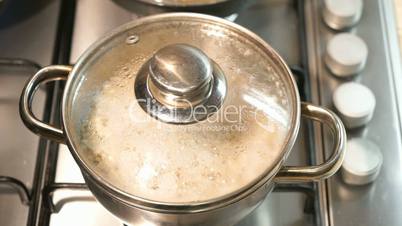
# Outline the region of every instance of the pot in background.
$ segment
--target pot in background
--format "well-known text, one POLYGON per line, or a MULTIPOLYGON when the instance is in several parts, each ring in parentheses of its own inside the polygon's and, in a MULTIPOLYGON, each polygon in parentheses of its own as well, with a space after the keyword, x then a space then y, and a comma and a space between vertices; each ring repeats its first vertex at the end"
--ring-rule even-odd
POLYGON ((227 17, 233 14, 239 13, 243 9, 250 5, 254 0, 206 0, 186 1, 176 1, 164 0, 160 1, 150 0, 113 0, 120 6, 133 12, 137 15, 146 16, 164 13, 175 12, 190 12, 207 14, 215 16, 223 17, 227 17))

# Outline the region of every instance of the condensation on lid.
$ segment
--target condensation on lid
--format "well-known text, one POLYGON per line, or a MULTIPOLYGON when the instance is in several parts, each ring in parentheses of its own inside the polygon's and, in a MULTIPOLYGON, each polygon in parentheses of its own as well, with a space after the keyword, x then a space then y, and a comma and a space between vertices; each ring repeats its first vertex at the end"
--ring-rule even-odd
POLYGON ((94 173, 114 187, 132 195, 161 202, 181 203, 206 201, 239 191, 254 184, 262 178, 270 176, 273 170, 289 150, 285 148, 294 135, 294 129, 298 122, 297 93, 287 67, 277 55, 259 39, 226 21, 202 16, 186 16, 186 14, 178 14, 174 16, 166 16, 154 17, 139 24, 133 23, 125 25, 95 46, 96 54, 87 55, 81 62, 85 62, 86 67, 76 67, 76 72, 85 76, 79 80, 73 80, 71 87, 77 87, 74 98, 71 102, 71 133, 80 156, 94 173), (181 125, 165 123, 151 116, 140 107, 134 92, 134 84, 140 70, 157 51, 167 46, 178 44, 186 44, 202 50, 209 59, 217 64, 222 70, 227 82, 227 93, 221 107, 212 115, 206 119, 196 123, 181 125), (126 43, 127 38, 135 34, 140 40, 134 43, 126 43))

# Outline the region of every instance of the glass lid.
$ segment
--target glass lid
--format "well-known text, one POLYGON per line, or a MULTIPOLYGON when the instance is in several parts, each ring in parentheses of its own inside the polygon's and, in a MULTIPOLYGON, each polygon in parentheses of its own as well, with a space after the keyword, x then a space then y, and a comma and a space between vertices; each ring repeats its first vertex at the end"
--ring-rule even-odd
POLYGON ((86 52, 76 65, 66 93, 72 93, 67 99, 64 111, 68 110, 64 118, 67 132, 72 141, 72 145, 87 166, 98 176, 116 188, 135 196, 154 201, 170 203, 193 203, 215 199, 240 190, 257 182, 268 174, 286 155, 289 141, 295 129, 297 94, 286 66, 273 50, 257 37, 246 30, 221 19, 193 14, 168 14, 144 19, 125 25, 98 42, 86 52))

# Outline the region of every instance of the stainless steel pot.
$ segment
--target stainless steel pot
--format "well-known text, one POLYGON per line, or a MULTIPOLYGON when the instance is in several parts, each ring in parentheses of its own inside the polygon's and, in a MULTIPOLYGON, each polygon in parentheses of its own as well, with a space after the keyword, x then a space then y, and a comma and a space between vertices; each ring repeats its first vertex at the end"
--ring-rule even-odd
MULTIPOLYGON (((199 14, 183 13, 174 13, 143 18, 118 28, 88 49, 74 66, 55 65, 46 67, 36 73, 27 83, 22 93, 20 104, 20 112, 22 120, 29 129, 39 135, 58 142, 67 144, 80 169, 89 188, 100 203, 112 213, 127 223, 135 225, 146 222, 158 225, 233 225, 256 208, 273 188, 275 183, 308 182, 324 179, 334 174, 340 167, 343 161, 346 137, 345 130, 339 118, 330 110, 307 103, 300 103, 298 92, 290 71, 278 54, 267 44, 253 33, 237 25, 222 19, 199 14), (278 76, 276 83, 282 83, 283 90, 288 98, 287 104, 291 110, 289 116, 289 130, 280 153, 264 173, 242 188, 216 198, 200 201, 176 203, 151 200, 128 193, 104 178, 84 159, 77 140, 79 136, 80 120, 87 110, 87 106, 93 97, 88 90, 97 88, 116 68, 115 66, 128 61, 140 51, 148 53, 144 66, 137 70, 137 78, 141 78, 143 68, 150 69, 151 77, 147 84, 158 82, 160 69, 152 59, 171 59, 183 58, 195 67, 173 68, 188 72, 196 68, 201 69, 206 77, 194 78, 190 80, 191 87, 178 87, 184 83, 177 83, 174 88, 161 83, 155 85, 163 95, 158 100, 160 104, 188 95, 189 88, 200 95, 204 93, 205 82, 216 81, 220 79, 214 71, 212 79, 207 76, 212 69, 199 62, 209 62, 194 49, 185 47, 177 53, 177 43, 185 43, 206 51, 210 56, 222 52, 216 49, 227 44, 229 49, 225 49, 229 61, 235 58, 246 61, 242 56, 231 55, 230 51, 236 43, 250 49, 240 48, 240 52, 252 51, 248 57, 252 60, 256 57, 260 57, 260 61, 267 60, 273 67, 278 76), (333 134, 334 144, 332 155, 322 164, 310 166, 283 166, 285 161, 295 141, 299 129, 301 116, 323 123, 328 126, 333 134), (67 80, 62 101, 62 128, 56 128, 37 119, 32 112, 31 104, 35 91, 41 83, 53 80, 67 80), (164 58, 172 49, 154 52, 164 46, 174 46, 173 50, 174 54, 164 58), (196 52, 196 55, 180 55, 184 52, 196 52), (207 35, 201 39, 199 31, 207 35), (224 42, 216 43, 220 37, 224 42), (141 41, 142 45, 134 46, 141 41)), ((192 121, 177 121, 157 112, 146 112, 165 122, 177 124, 197 123, 192 121)), ((206 95, 215 97, 212 102, 223 101, 225 93, 221 86, 224 82, 219 87, 219 93, 206 95)), ((231 78, 226 66, 221 68, 229 83, 231 78)), ((155 88, 136 91, 136 95, 145 95, 155 88)), ((250 62, 255 66, 248 69, 267 66, 262 62, 250 62)), ((212 56, 214 63, 219 65, 224 61, 212 56)), ((198 99, 192 95, 190 100, 199 103, 198 99)), ((136 89, 144 84, 136 82, 136 89)), ((226 90, 230 93, 232 87, 228 86, 226 90)))
POLYGON ((113 0, 118 4, 127 9, 133 12, 137 15, 145 16, 163 13, 174 12, 187 12, 202 13, 222 17, 226 17, 236 13, 238 13, 252 3, 255 0, 193 0, 185 1, 187 0, 178 1, 164 0, 160 1, 152 0, 113 0))

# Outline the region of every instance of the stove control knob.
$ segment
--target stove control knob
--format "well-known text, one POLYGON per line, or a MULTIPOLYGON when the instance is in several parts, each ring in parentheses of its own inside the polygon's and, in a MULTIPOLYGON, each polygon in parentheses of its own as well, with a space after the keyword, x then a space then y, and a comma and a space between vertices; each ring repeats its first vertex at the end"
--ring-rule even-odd
POLYGON ((360 138, 353 138, 347 141, 345 156, 341 169, 342 177, 345 183, 352 185, 364 185, 373 182, 377 177, 380 171, 383 160, 383 157, 379 147, 374 143, 368 139, 360 138))
POLYGON ((341 85, 334 91, 333 96, 333 103, 341 118, 346 128, 350 129, 355 128, 362 126, 366 124, 372 119, 375 108, 376 102, 375 97, 371 90, 367 87, 361 84, 354 82, 348 82, 341 85))
POLYGON ((361 38, 356 35, 349 33, 341 33, 334 36, 328 41, 326 50, 325 59, 324 59, 327 66, 331 73, 339 77, 345 77, 354 75, 360 73, 364 69, 366 62, 368 54, 368 49, 366 43, 361 38))
POLYGON ((363 0, 324 0, 323 9, 323 18, 326 24, 331 28, 336 30, 340 30, 351 27, 356 24, 357 24, 361 17, 363 6, 363 0))

